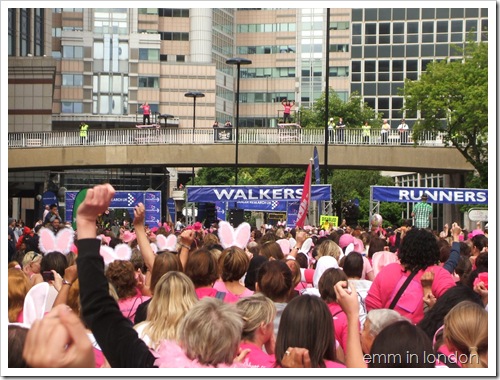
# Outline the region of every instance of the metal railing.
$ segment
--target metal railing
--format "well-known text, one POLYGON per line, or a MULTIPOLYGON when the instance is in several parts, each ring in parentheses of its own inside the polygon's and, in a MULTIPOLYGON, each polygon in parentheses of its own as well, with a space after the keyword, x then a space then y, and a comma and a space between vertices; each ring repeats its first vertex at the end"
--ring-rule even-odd
MULTIPOLYGON (((146 129, 123 129, 89 130, 87 138, 81 138, 78 131, 29 132, 8 134, 8 148, 44 148, 84 146, 149 145, 176 144, 216 144, 214 128, 196 129, 193 134, 193 129, 153 128, 146 129)), ((239 144, 296 144, 325 145, 325 131, 321 129, 277 128, 239 128, 239 144)), ((329 144, 354 145, 404 145, 413 146, 412 131, 408 132, 407 142, 402 141, 397 130, 389 131, 386 142, 381 138, 380 130, 372 129, 369 138, 365 139, 360 129, 345 129, 343 138, 343 142, 338 141, 336 131, 329 131, 329 144)), ((424 132, 419 140, 415 145, 426 146, 445 147, 442 133, 424 132)), ((234 143, 234 132, 232 139, 229 143, 234 143)))

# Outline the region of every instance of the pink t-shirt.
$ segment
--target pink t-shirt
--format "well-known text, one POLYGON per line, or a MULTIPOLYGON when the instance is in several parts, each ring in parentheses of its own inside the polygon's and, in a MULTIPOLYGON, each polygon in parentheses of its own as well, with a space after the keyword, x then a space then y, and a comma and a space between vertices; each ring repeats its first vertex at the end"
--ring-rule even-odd
POLYGON ((343 351, 346 352, 346 349, 348 326, 346 314, 343 312, 341 307, 336 303, 332 302, 327 305, 332 315, 333 319, 333 323, 335 338, 340 345, 343 351))
MULTIPOLYGON (((212 287, 199 287, 201 288, 196 288, 195 291, 198 297, 198 299, 201 299, 205 297, 211 297, 216 298, 217 290, 212 287)), ((227 303, 235 303, 238 301, 238 297, 230 293, 226 293, 224 298, 223 301, 227 303)))
POLYGON ((143 114, 145 115, 149 115, 150 113, 150 106, 148 105, 144 105, 142 106, 143 110, 143 114))
POLYGON ((341 363, 328 360, 324 360, 326 369, 327 368, 346 368, 346 366, 345 365, 341 363))
MULTIPOLYGON (((365 302, 368 311, 381 308, 388 308, 395 294, 399 290, 395 288, 404 274, 402 265, 398 263, 392 263, 384 267, 375 278, 368 292, 365 302)), ((404 308, 400 306, 400 302, 395 306, 394 310, 398 311, 401 315, 410 319, 415 324, 419 322, 424 317, 423 302, 423 291, 421 287, 415 287, 416 294, 412 294, 406 293, 412 291, 412 287, 410 284, 401 297, 405 296, 404 308)), ((420 279, 424 272, 434 271, 434 280, 432 284, 432 292, 437 299, 447 290, 455 285, 452 276, 448 271, 437 265, 435 265, 419 271, 413 280, 420 283, 420 279)), ((409 270, 405 276, 410 274, 409 270)))
POLYGON ((120 310, 124 316, 130 320, 134 323, 136 311, 139 305, 144 302, 151 298, 150 297, 138 294, 134 296, 124 299, 119 300, 118 303, 120 310))
POLYGON ((264 368, 273 368, 275 364, 275 359, 274 355, 270 355, 266 353, 259 347, 255 343, 245 342, 240 344, 240 350, 249 349, 251 350, 245 358, 244 363, 249 365, 253 367, 264 368))
POLYGON ((237 295, 229 291, 223 281, 217 280, 214 284, 213 288, 221 292, 225 292, 229 294, 233 295, 239 299, 241 298, 248 297, 254 294, 254 292, 247 288, 246 287, 242 294, 237 295))

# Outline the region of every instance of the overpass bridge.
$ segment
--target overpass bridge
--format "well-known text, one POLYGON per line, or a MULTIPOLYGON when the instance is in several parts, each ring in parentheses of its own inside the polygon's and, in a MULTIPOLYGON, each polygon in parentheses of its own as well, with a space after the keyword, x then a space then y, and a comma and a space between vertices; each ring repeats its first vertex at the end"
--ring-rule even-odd
MULTIPOLYGON (((87 139, 81 142, 78 131, 57 131, 8 134, 8 170, 14 172, 37 170, 54 170, 134 167, 234 167, 236 155, 234 130, 214 129, 197 129, 153 128, 143 129, 89 130, 87 139)), ((240 128, 238 144, 238 167, 304 167, 312 156, 314 145, 318 148, 320 167, 324 165, 324 148, 328 149, 328 167, 334 169, 354 169, 456 174, 472 171, 473 167, 455 148, 445 146, 439 134, 426 134, 415 143, 409 138, 407 144, 402 144, 396 130, 390 132, 387 144, 381 144, 379 131, 373 129, 368 143, 364 142, 360 129, 346 130, 344 143, 335 141, 335 136, 329 136, 329 144, 325 146, 325 131, 321 129, 275 128, 240 128)))

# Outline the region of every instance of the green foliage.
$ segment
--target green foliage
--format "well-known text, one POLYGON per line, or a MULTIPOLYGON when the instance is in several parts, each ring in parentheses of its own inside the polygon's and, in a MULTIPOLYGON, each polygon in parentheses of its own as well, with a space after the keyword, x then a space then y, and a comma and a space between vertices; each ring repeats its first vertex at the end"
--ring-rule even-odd
POLYGON ((488 43, 468 41, 461 51, 462 60, 449 61, 445 60, 433 62, 429 64, 419 80, 413 81, 406 79, 404 90, 404 106, 402 110, 408 114, 415 114, 420 110, 420 116, 413 127, 414 133, 414 140, 418 140, 421 132, 426 131, 443 133, 443 139, 445 143, 458 149, 463 156, 474 166, 480 179, 481 187, 487 187, 488 163, 488 43))
MULTIPOLYGON (((328 119, 332 117, 336 123, 341 116, 347 128, 361 128, 365 121, 368 121, 372 127, 381 127, 381 114, 376 114, 374 110, 365 103, 362 103, 361 97, 355 92, 351 94, 348 100, 344 102, 333 89, 330 89, 329 98, 329 105, 328 109, 329 113, 328 119)), ((325 128, 325 93, 323 93, 320 98, 315 101, 312 109, 301 109, 301 126, 304 128, 325 128)))

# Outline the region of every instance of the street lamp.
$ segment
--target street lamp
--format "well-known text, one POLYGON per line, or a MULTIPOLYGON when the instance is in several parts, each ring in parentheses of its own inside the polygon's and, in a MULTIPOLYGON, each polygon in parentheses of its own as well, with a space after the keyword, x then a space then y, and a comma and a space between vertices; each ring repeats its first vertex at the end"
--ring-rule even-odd
POLYGON ((193 133, 192 142, 194 143, 195 126, 196 110, 196 99, 200 97, 205 97, 205 94, 200 92, 193 91, 191 92, 185 93, 185 95, 183 96, 193 98, 193 133))
MULTIPOLYGON (((194 91, 190 91, 192 92, 188 92, 183 96, 193 98, 193 128, 192 143, 194 144, 195 127, 196 113, 196 99, 199 98, 205 97, 205 94, 200 92, 194 91)), ((195 220, 195 216, 194 203, 192 203, 192 211, 191 220, 193 221, 195 220)), ((191 184, 194 185, 195 174, 194 169, 194 165, 192 168, 192 177, 191 184)))
POLYGON ((236 103, 236 123, 235 146, 235 185, 239 184, 238 183, 238 151, 239 129, 239 103, 240 81, 240 65, 248 65, 252 63, 250 59, 236 57, 226 60, 226 64, 237 65, 237 80, 236 103))

